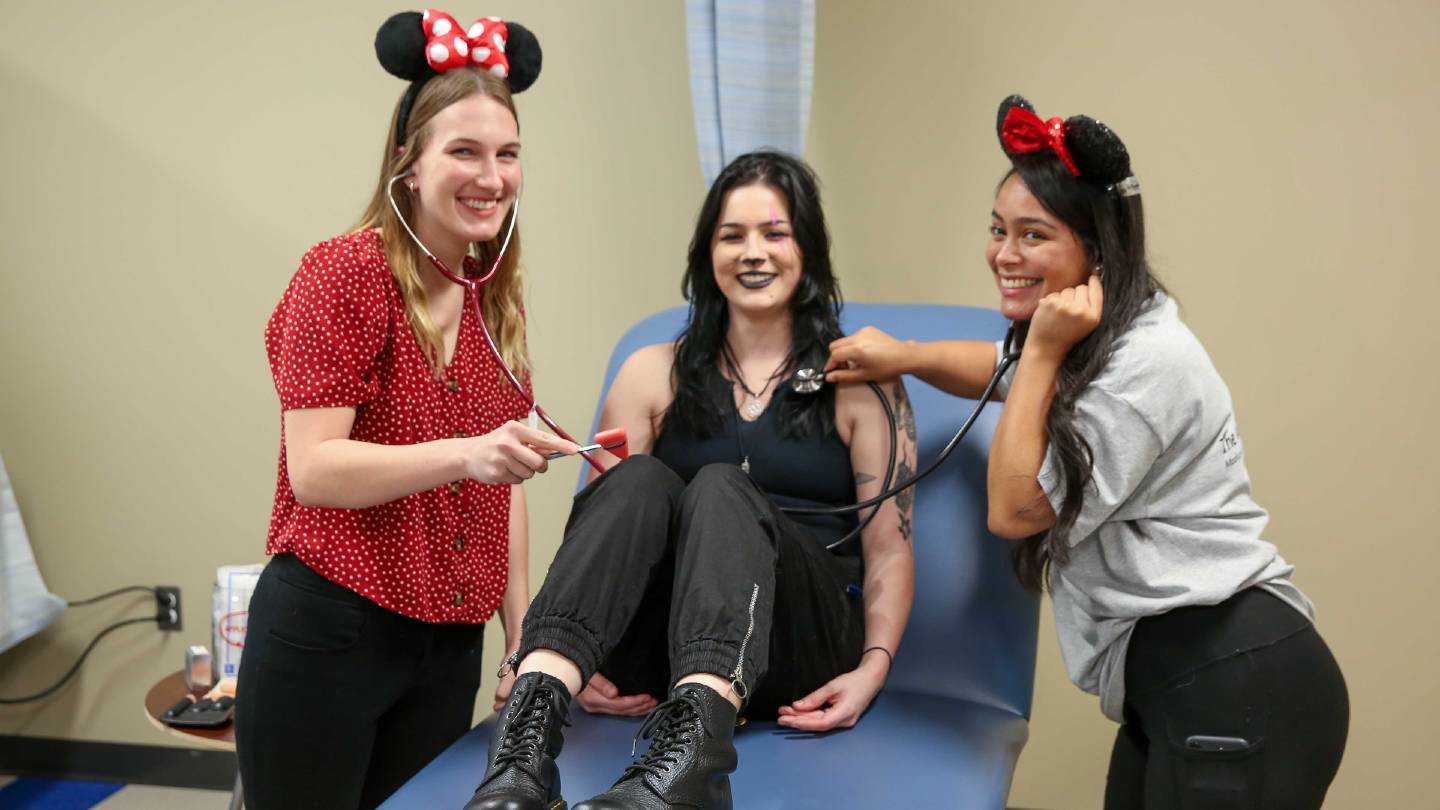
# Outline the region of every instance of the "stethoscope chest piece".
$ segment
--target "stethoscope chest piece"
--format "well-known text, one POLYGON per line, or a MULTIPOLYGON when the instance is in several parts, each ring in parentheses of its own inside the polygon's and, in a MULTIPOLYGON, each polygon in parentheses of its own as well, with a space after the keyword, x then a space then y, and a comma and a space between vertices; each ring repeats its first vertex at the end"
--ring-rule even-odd
POLYGON ((812 368, 801 368, 796 371, 791 381, 792 391, 803 394, 815 394, 824 386, 824 373, 812 368))

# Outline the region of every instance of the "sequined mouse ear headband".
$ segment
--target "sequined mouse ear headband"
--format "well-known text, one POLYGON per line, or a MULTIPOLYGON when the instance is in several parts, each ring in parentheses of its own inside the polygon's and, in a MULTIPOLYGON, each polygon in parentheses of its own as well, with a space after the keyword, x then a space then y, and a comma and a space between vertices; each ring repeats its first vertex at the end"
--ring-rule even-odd
POLYGON ((1028 101, 1019 95, 1011 95, 1001 102, 997 118, 997 134, 1004 152, 1012 157, 1051 150, 1072 176, 1098 184, 1121 197, 1140 195, 1140 183, 1131 171, 1128 152, 1120 138, 1104 124, 1087 116, 1079 115, 1064 119, 1057 117, 1042 121, 1028 101))
POLYGON ((396 121, 396 142, 404 143, 410 111, 420 90, 428 80, 447 71, 469 67, 485 70, 507 80, 512 93, 519 93, 529 88, 539 76, 542 60, 542 51, 534 34, 518 23, 494 17, 480 18, 467 29, 462 29, 453 16, 439 9, 429 9, 424 12, 400 12, 386 20, 375 35, 376 56, 387 72, 412 83, 401 102, 396 121))

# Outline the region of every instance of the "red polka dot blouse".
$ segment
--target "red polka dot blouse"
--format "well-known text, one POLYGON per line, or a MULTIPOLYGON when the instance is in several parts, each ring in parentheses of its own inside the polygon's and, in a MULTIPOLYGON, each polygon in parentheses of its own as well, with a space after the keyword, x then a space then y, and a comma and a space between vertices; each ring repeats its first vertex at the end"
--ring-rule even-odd
MULTIPOLYGON (((378 444, 405 445, 452 437, 481 435, 529 413, 527 405, 504 377, 486 344, 469 302, 464 308, 455 352, 441 379, 436 379, 408 322, 403 302, 376 231, 363 231, 334 238, 308 251, 266 326, 265 337, 269 361, 282 408, 356 407, 350 439, 378 444)), ((288 479, 282 422, 282 438, 273 511, 265 553, 292 553, 322 575, 397 613, 427 622, 483 623, 499 607, 507 582, 511 487, 463 480, 363 510, 298 505, 288 479)))

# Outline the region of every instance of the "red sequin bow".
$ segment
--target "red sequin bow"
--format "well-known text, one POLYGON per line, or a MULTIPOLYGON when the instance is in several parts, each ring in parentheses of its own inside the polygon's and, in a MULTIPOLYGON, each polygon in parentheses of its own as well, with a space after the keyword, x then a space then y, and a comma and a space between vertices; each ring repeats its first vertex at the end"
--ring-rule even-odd
POLYGON ((1051 148, 1073 176, 1078 177, 1080 173, 1065 142, 1066 125, 1063 118, 1055 117, 1043 122, 1035 113, 1018 106, 1009 109, 1002 123, 1001 136, 1005 151, 1009 154, 1026 154, 1051 148))
POLYGON ((422 27, 426 37, 426 60, 436 72, 444 72, 469 65, 485 69, 502 78, 508 78, 509 64, 505 51, 508 28, 499 17, 487 17, 476 21, 467 31, 462 30, 451 15, 438 9, 427 9, 422 16, 422 27))

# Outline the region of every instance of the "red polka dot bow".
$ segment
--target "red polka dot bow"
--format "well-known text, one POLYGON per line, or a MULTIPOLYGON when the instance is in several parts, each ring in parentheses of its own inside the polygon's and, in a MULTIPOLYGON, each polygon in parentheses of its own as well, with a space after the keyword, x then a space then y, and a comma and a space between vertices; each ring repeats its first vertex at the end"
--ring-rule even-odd
POLYGON ((476 21, 467 31, 462 30, 450 14, 436 9, 427 9, 422 16, 422 26, 426 39, 426 60, 436 72, 444 72, 469 65, 485 69, 501 78, 508 78, 509 62, 505 52, 508 30, 506 25, 499 17, 487 17, 476 21))
POLYGON ((1065 137, 1066 127, 1064 119, 1055 117, 1043 122, 1035 113, 1017 106, 1009 109, 1002 123, 1001 136, 1005 151, 1009 154, 1026 154, 1047 149, 1052 149, 1072 175, 1078 177, 1080 173, 1066 144, 1065 137))

